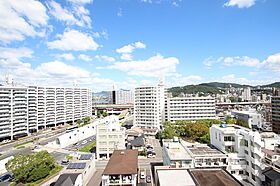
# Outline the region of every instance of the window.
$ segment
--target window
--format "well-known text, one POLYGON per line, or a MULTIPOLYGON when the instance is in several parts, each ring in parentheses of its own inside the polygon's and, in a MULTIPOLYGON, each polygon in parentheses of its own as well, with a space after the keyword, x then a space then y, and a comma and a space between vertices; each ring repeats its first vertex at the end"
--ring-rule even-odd
POLYGON ((243 175, 244 173, 243 169, 242 171, 241 169, 239 172, 239 175, 243 175))

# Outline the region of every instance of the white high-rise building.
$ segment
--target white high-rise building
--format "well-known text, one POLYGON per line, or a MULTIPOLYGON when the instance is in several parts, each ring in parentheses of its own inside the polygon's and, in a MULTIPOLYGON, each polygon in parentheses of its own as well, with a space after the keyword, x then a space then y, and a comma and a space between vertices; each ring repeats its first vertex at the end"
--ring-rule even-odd
POLYGON ((165 119, 168 121, 172 122, 188 120, 210 119, 216 119, 215 100, 215 98, 211 97, 170 97, 172 98, 167 98, 167 102, 165 112, 165 119))
POLYGON ((232 125, 222 124, 220 125, 213 125, 210 128, 210 138, 211 144, 215 146, 215 147, 228 155, 228 165, 227 169, 233 176, 241 181, 245 185, 253 185, 260 186, 262 181, 264 181, 264 176, 262 175, 262 171, 266 166, 263 162, 268 151, 273 153, 271 154, 278 154, 273 151, 275 147, 279 142, 279 138, 275 133, 269 132, 261 132, 251 130, 237 125, 232 125))
POLYGON ((92 112, 92 94, 90 89, 86 88, 72 87, 73 88, 53 87, 31 86, 16 86, 9 85, 5 86, 0 86, 0 138, 12 138, 29 134, 30 132, 34 132, 46 127, 60 125, 69 122, 73 123, 75 121, 81 119, 86 116, 91 116, 92 112))
POLYGON ((133 104, 134 102, 134 92, 129 90, 114 90, 109 92, 109 103, 112 104, 133 104))
POLYGON ((160 125, 164 121, 164 117, 165 95, 165 90, 164 81, 160 80, 159 84, 156 86, 144 86, 135 88, 135 93, 134 114, 134 125, 144 130, 146 134, 149 134, 154 135, 159 128, 160 130, 160 125))
POLYGON ((242 92, 242 97, 244 101, 251 101, 252 100, 251 93, 251 89, 252 88, 248 87, 243 89, 245 90, 242 92))

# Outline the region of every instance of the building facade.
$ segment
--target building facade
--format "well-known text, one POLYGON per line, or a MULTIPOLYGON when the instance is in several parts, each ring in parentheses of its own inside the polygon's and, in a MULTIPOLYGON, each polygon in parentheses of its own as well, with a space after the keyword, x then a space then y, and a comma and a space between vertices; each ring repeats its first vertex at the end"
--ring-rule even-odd
POLYGON ((91 116, 92 112, 92 94, 90 89, 77 87, 68 88, 60 87, 23 86, 0 86, 0 138, 16 138, 39 130, 48 127, 65 124, 66 122, 72 123, 77 120, 81 119, 86 116, 91 116))
POLYGON ((134 102, 134 92, 129 90, 124 90, 120 89, 122 90, 114 90, 109 92, 109 104, 133 104, 134 102))
POLYGON ((168 121, 173 122, 185 120, 189 120, 210 119, 216 119, 215 102, 215 98, 211 97, 171 97, 167 99, 165 111, 165 120, 168 121))
POLYGON ((280 96, 273 96, 271 100, 272 108, 272 129, 275 133, 280 134, 280 96))
POLYGON ((262 123, 263 123, 261 114, 257 113, 257 111, 232 111, 232 115, 238 120, 243 120, 247 122, 250 128, 255 129, 263 128, 262 127, 262 123))
POLYGON ((210 129, 210 136, 211 144, 223 152, 228 154, 228 165, 229 163, 228 171, 235 177, 241 181, 245 185, 251 184, 256 186, 261 185, 264 180, 264 175, 263 177, 262 172, 266 166, 262 162, 265 157, 264 149, 273 150, 279 139, 276 137, 275 133, 269 132, 265 132, 261 133, 236 125, 231 125, 223 124, 221 125, 213 125, 210 129))
POLYGON ((154 131, 153 134, 159 129, 161 124, 164 120, 164 116, 165 94, 165 89, 163 81, 162 81, 156 86, 144 86, 135 88, 135 93, 134 114, 134 125, 142 129, 146 132, 150 131, 154 131))
POLYGON ((125 133, 125 128, 121 126, 119 122, 118 117, 112 115, 108 117, 112 120, 110 123, 106 123, 100 124, 96 126, 96 153, 97 159, 108 159, 112 154, 114 150, 123 149, 125 149, 125 138, 126 140, 125 133))

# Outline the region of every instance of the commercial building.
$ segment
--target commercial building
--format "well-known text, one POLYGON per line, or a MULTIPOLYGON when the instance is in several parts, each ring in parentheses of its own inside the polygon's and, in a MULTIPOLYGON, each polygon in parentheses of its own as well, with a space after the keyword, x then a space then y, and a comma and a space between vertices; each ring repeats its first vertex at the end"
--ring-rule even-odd
POLYGON ((226 169, 227 167, 227 154, 224 153, 212 147, 205 144, 182 144, 179 140, 173 139, 175 140, 164 140, 163 143, 163 165, 168 166, 172 168, 222 168, 226 169))
POLYGON ((271 100, 272 108, 272 129, 275 133, 280 134, 280 96, 273 96, 271 100))
POLYGON ((114 150, 123 149, 125 149, 125 138, 126 140, 125 133, 125 128, 120 125, 118 117, 117 117, 113 115, 112 116, 108 116, 111 118, 112 122, 108 122, 100 124, 96 126, 96 153, 97 159, 105 159, 110 158, 114 150))
POLYGON ((270 150, 274 150, 276 144, 278 144, 279 139, 275 133, 269 132, 264 132, 260 133, 237 125, 232 125, 222 124, 220 125, 213 125, 210 129, 210 136, 211 144, 223 152, 228 154, 228 171, 244 184, 261 185, 262 181, 264 181, 264 176, 262 175, 262 171, 265 167, 265 164, 262 162, 265 157, 264 149, 270 150))
POLYGON ((185 120, 189 120, 210 119, 216 119, 215 100, 215 98, 208 96, 210 97, 173 97, 167 98, 165 117, 165 120, 168 121, 173 122, 185 120))
POLYGON ((73 87, 66 88, 62 87, 53 87, 31 86, 20 86, 9 85, 5 86, 0 86, 0 139, 7 138, 15 138, 29 134, 30 132, 34 132, 47 127, 62 125, 66 123, 72 123, 77 120, 81 119, 86 116, 91 116, 92 112, 92 95, 91 90, 87 88, 73 87))
POLYGON ((155 180, 155 186, 171 186, 169 185, 176 186, 241 186, 242 184, 228 173, 228 172, 222 169, 217 168, 215 169, 196 169, 176 168, 172 168, 165 166, 155 166, 154 170, 155 180))
POLYGON ((114 90, 109 92, 109 104, 133 104, 134 102, 134 92, 130 90, 126 90, 120 89, 122 90, 114 90))
POLYGON ((144 86, 135 88, 135 94, 134 115, 134 125, 144 130, 145 134, 150 135, 155 135, 155 134, 160 128, 161 124, 164 120, 165 95, 165 92, 164 83, 162 79, 157 86, 144 86))
POLYGON ((234 117, 238 120, 242 120, 248 123, 249 127, 253 129, 258 129, 262 128, 262 123, 263 123, 261 114, 257 113, 257 111, 233 111, 231 112, 234 117))
POLYGON ((113 185, 126 186, 124 185, 136 186, 137 184, 138 163, 138 150, 115 150, 112 155, 102 175, 102 186, 115 186, 113 185))

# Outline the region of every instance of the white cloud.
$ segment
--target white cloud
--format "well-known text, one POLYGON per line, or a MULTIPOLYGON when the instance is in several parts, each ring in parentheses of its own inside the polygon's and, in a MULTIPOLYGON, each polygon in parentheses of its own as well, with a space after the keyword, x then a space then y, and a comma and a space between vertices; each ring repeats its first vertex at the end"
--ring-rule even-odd
POLYGON ((46 9, 44 5, 38 1, 34 0, 20 0, 22 1, 14 0, 2 0, 0 3, 0 41, 4 43, 9 43, 12 41, 17 40, 21 41, 25 39, 25 36, 29 36, 33 37, 37 36, 41 37, 44 36, 45 26, 47 26, 48 16, 46 13, 46 9))
POLYGON ((75 57, 70 53, 62 53, 64 54, 59 54, 55 56, 58 58, 64 58, 65 60, 69 60, 70 61, 75 59, 75 57))
POLYGON ((178 59, 174 57, 164 58, 164 57, 160 55, 156 55, 146 60, 133 61, 125 62, 115 62, 114 64, 107 67, 99 67, 99 69, 105 68, 106 69, 115 69, 120 70, 126 72, 130 75, 144 76, 147 77, 160 77, 163 75, 167 76, 171 76, 175 74, 176 70, 176 65, 180 63, 178 59))
POLYGON ((96 50, 96 49, 101 46, 97 44, 89 34, 83 33, 76 30, 67 30, 62 34, 64 35, 57 35, 57 37, 61 39, 50 42, 47 42, 48 47, 52 49, 69 50, 79 51, 92 50, 96 50))
POLYGON ((236 56, 234 57, 220 57, 216 59, 212 58, 214 57, 209 57, 203 61, 203 64, 208 68, 215 64, 220 63, 221 63, 226 66, 230 66, 235 65, 251 67, 259 67, 261 66, 261 62, 260 60, 256 58, 252 58, 247 56, 236 56))
POLYGON ((120 17, 122 17, 123 13, 122 15, 122 9, 120 7, 117 13, 117 16, 120 17))
POLYGON ((115 60, 115 58, 108 56, 104 56, 96 55, 95 58, 101 61, 104 60, 110 62, 114 62, 115 60))
POLYGON ((278 53, 270 56, 265 60, 264 60, 262 64, 263 64, 264 68, 265 68, 272 71, 278 73, 276 74, 280 75, 280 53, 278 53))
POLYGON ((119 53, 131 53, 133 52, 135 48, 146 48, 146 45, 143 43, 138 41, 138 42, 133 43, 122 47, 118 49, 116 49, 116 52, 119 53))
POLYGON ((237 6, 239 8, 248 8, 254 5, 256 0, 230 0, 223 5, 225 6, 229 6, 227 7, 232 6, 237 6))
POLYGON ((0 58, 15 58, 28 57, 32 57, 33 51, 29 49, 24 47, 18 48, 8 48, 0 47, 0 58))
POLYGON ((120 59, 127 60, 132 60, 133 56, 131 54, 123 53, 120 58, 120 59))
POLYGON ((91 59, 88 55, 82 54, 80 54, 79 57, 79 59, 81 59, 88 62, 93 60, 92 59, 92 57, 91 59))
POLYGON ((65 21, 67 25, 73 25, 75 24, 79 26, 86 26, 91 27, 91 20, 89 16, 89 11, 82 6, 78 5, 72 7, 72 10, 64 8, 58 3, 54 1, 50 1, 48 4, 48 6, 50 10, 50 14, 54 16, 57 19, 61 21, 65 21))
POLYGON ((192 84, 196 84, 200 83, 203 79, 201 76, 195 75, 189 75, 191 76, 181 77, 175 77, 177 78, 173 77, 170 81, 167 81, 167 86, 170 87, 179 86, 183 86, 192 84))
POLYGON ((135 42, 134 45, 135 48, 146 48, 146 45, 144 43, 140 42, 135 42))
POLYGON ((73 3, 82 4, 90 3, 94 0, 68 0, 68 1, 73 3))
POLYGON ((116 49, 116 52, 119 53, 132 53, 135 47, 129 44, 129 45, 124 46, 118 49, 116 49))

